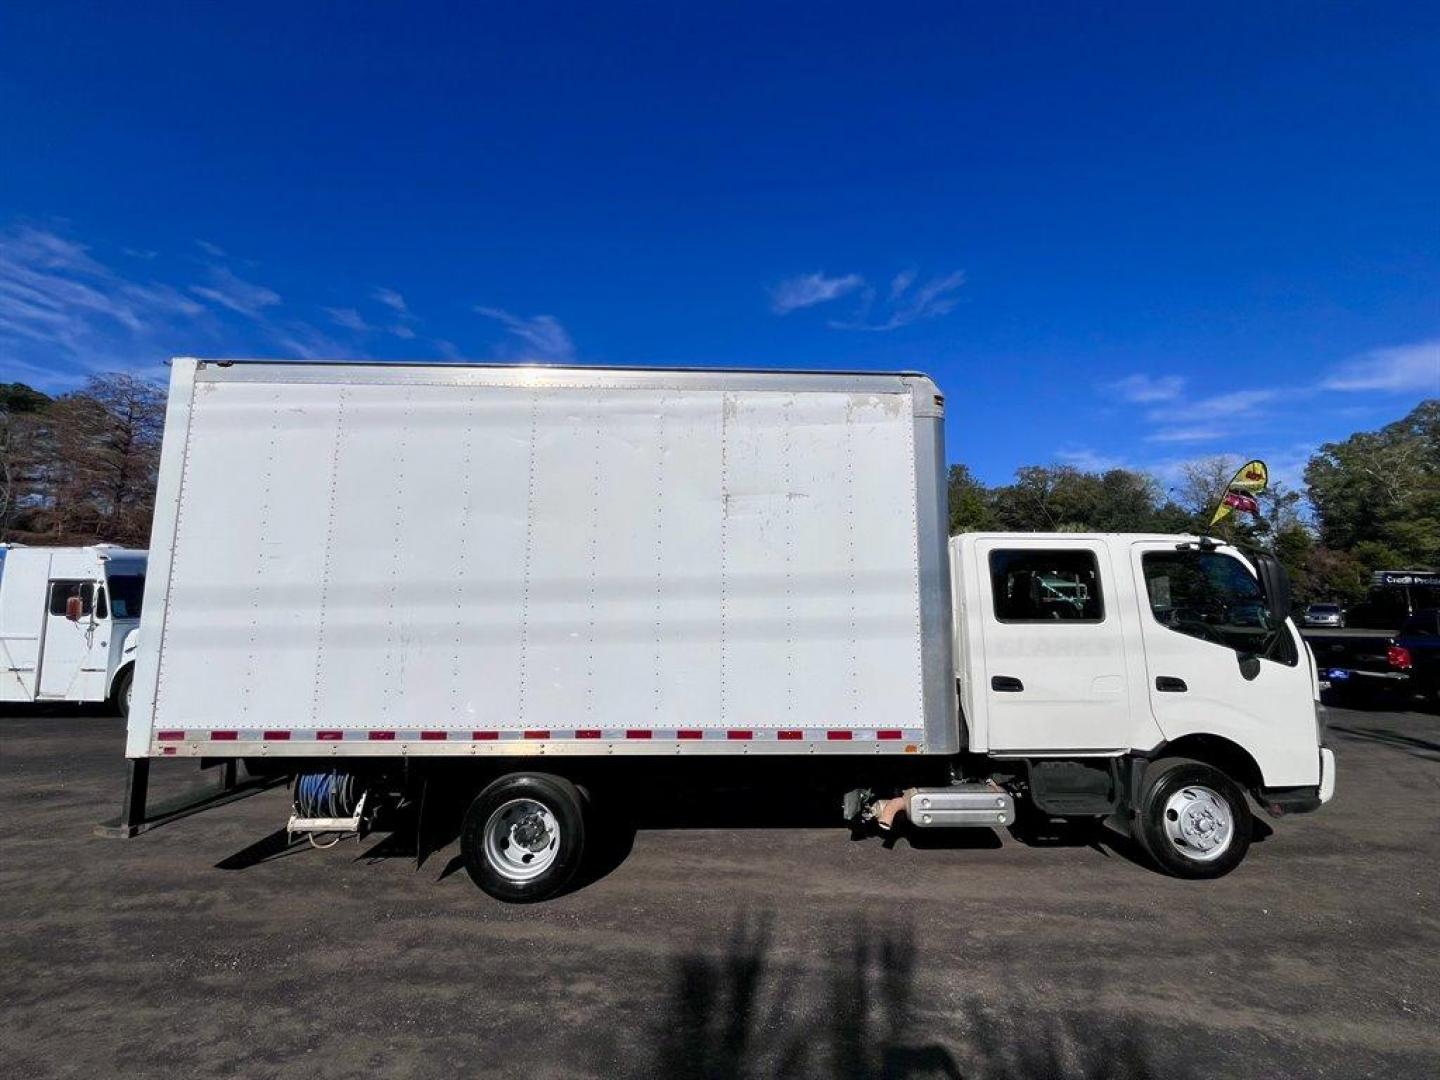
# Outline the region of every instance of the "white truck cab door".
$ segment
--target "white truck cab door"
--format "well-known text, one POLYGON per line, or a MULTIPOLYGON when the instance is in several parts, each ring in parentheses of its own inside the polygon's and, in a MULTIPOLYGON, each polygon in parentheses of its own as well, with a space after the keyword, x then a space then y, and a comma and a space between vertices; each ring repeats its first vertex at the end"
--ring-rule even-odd
POLYGON ((1048 752, 1114 750, 1131 746, 1130 690, 1119 600, 1107 549, 1101 542, 1053 536, 1042 537, 986 538, 977 542, 975 571, 983 626, 983 686, 976 688, 986 696, 990 750, 1048 752))
POLYGON ((1137 584, 1151 710, 1167 741, 1189 734, 1220 735, 1236 743, 1256 758, 1267 786, 1300 786, 1318 783, 1319 758, 1311 680, 1302 645, 1289 621, 1275 627, 1256 575, 1234 552, 1148 540, 1132 547, 1131 559, 1137 584))
POLYGON ((39 698, 82 701, 104 699, 108 652, 108 612, 104 611, 103 587, 94 581, 79 579, 51 579, 48 584, 40 661, 39 698), (72 599, 79 600, 79 617, 73 620, 68 617, 67 606, 72 599))

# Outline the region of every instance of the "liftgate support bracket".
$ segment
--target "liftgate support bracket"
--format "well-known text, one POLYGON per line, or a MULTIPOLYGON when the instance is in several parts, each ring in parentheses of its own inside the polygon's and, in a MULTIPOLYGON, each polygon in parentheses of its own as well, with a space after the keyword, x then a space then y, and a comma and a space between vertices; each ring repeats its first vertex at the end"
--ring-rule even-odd
POLYGON ((95 826, 94 835, 104 838, 128 839, 167 823, 203 810, 239 800, 269 789, 279 783, 278 778, 250 777, 241 783, 238 772, 238 759, 203 759, 201 765, 202 769, 218 766, 218 783, 212 788, 189 789, 152 807, 147 805, 149 771, 151 760, 147 758, 126 759, 126 780, 120 816, 95 826))
POLYGON ((129 839, 145 830, 145 816, 150 760, 146 758, 131 758, 126 761, 126 779, 121 814, 117 822, 109 822, 96 826, 95 835, 106 838, 129 839))

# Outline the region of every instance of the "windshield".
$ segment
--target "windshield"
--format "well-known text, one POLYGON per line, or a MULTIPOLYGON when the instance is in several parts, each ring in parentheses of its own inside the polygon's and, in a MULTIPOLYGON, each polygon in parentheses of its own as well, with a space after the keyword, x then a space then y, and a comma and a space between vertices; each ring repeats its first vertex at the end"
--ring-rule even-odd
POLYGON ((1338 613, 1339 607, 1333 604, 1311 604, 1310 609, 1311 613, 1324 614, 1329 614, 1338 613))
POLYGON ((145 578, 143 574, 116 574, 108 577, 109 594, 112 617, 118 619, 131 619, 140 617, 145 578))

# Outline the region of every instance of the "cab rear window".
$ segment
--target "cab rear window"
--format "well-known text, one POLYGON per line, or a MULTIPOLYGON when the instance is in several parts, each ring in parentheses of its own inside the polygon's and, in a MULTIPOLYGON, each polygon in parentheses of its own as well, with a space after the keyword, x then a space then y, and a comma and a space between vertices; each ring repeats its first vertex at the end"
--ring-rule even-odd
POLYGON ((989 558, 995 614, 998 621, 1005 623, 1101 622, 1105 617, 1097 559, 1093 551, 1080 549, 1054 550, 1011 549, 993 551, 989 558))

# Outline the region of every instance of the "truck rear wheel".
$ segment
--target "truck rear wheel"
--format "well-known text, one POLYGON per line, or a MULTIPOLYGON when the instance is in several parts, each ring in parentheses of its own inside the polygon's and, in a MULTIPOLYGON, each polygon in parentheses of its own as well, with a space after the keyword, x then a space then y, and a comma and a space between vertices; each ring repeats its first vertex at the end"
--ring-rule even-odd
POLYGON ((486 893, 504 902, 521 903, 546 900, 562 892, 582 863, 585 843, 585 823, 581 796, 573 784, 564 778, 540 773, 514 773, 499 778, 483 789, 466 811, 461 830, 461 855, 471 879, 486 893))
POLYGON ((1248 849, 1253 824, 1244 792, 1224 772, 1201 761, 1179 757, 1155 761, 1147 769, 1137 811, 1134 833, 1147 854, 1163 870, 1177 877, 1197 879, 1222 877, 1240 864, 1248 849))

